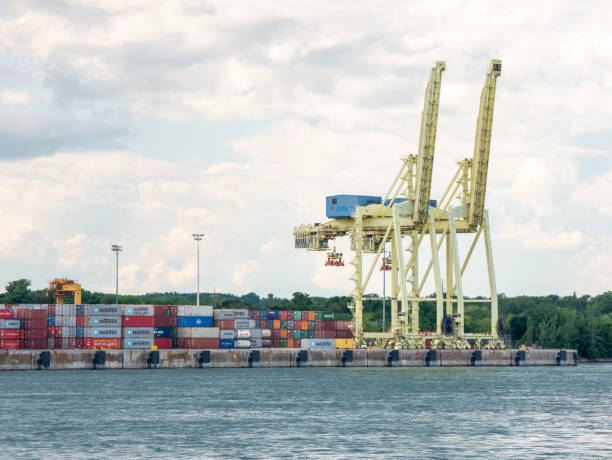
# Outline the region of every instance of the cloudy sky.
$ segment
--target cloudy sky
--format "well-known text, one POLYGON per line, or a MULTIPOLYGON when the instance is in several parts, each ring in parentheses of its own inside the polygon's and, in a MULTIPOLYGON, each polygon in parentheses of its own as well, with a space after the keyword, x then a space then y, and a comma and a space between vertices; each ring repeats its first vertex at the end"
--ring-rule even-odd
MULTIPOLYGON (((195 230, 206 233, 201 249, 201 290, 286 296, 297 290, 325 296, 350 293, 349 269, 324 269, 324 254, 293 250, 293 225, 324 220, 326 195, 342 193, 383 194, 400 166, 400 156, 416 151, 424 88, 435 60, 447 61, 443 77, 432 198, 439 196, 454 173, 455 162, 472 154, 475 122, 481 88, 491 57, 504 60, 495 111, 487 203, 491 215, 498 290, 507 294, 596 294, 611 288, 612 272, 612 92, 612 10, 607 2, 354 2, 76 1, 0 2, 0 284, 26 277, 39 289, 55 276, 70 276, 91 290, 114 291, 114 260, 109 245, 121 244, 120 290, 133 293, 195 290, 195 230)), ((486 294, 482 252, 475 253, 475 265, 465 274, 467 294, 486 294)), ((369 291, 382 292, 382 280, 375 276, 369 291)))

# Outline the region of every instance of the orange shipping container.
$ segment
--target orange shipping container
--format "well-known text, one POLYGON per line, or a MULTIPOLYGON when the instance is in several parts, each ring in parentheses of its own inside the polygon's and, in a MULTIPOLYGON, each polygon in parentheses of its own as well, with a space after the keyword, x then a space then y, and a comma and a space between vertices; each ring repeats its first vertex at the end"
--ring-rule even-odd
POLYGON ((293 348, 294 346, 294 339, 292 338, 288 338, 287 341, 287 347, 289 348, 293 348))
POLYGON ((308 321, 315 321, 315 311, 309 311, 307 317, 308 315, 308 321))
POLYGON ((287 338, 287 329, 281 329, 280 332, 280 337, 283 338, 287 338))
POLYGON ((98 350, 102 350, 121 349, 121 338, 83 338, 83 348, 90 349, 98 350))
POLYGON ((273 320, 273 329, 280 329, 280 320, 273 320))
POLYGON ((303 330, 308 330, 308 321, 306 320, 302 320, 300 323, 300 329, 303 330))

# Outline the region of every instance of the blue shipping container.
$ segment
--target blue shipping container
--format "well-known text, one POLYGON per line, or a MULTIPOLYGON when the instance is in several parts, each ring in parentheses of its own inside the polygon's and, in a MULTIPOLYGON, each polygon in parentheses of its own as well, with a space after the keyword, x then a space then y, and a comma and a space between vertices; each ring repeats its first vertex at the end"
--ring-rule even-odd
POLYGON ((355 212, 357 206, 366 206, 372 204, 381 204, 381 196, 349 195, 335 195, 326 197, 326 216, 329 218, 350 218, 355 212))
POLYGON ((172 327, 155 327, 154 330, 154 337, 157 338, 169 338, 171 337, 172 327))
POLYGON ((84 327, 76 327, 75 337, 84 337, 84 327))
POLYGON ((55 326, 55 317, 54 315, 50 315, 49 317, 48 315, 48 326, 55 326))
POLYGON ((213 317, 203 316, 177 316, 177 327, 213 327, 213 317))
POLYGON ((273 321, 275 320, 269 319, 266 322, 266 328, 269 329, 273 329, 273 321))
POLYGON ((260 320, 264 320, 267 319, 267 311, 263 310, 260 313, 260 320))
POLYGON ((280 311, 268 311, 267 314, 267 318, 270 319, 280 319, 280 311))
POLYGON ((223 349, 231 349, 235 348, 235 343, 234 339, 220 339, 220 348, 223 349))

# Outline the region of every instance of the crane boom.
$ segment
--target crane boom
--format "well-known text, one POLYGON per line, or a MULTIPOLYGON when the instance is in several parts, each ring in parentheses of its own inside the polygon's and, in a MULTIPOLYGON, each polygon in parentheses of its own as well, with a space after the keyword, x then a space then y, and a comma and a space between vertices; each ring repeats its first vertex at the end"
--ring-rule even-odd
POLYGON ((481 225, 483 217, 490 147, 494 104, 495 100, 496 82, 497 78, 501 73, 501 60, 491 60, 490 70, 487 74, 483 89, 481 95, 479 112, 477 120, 474 150, 472 162, 472 174, 470 187, 469 202, 470 207, 468 220, 470 227, 475 227, 481 225))
POLYGON ((427 221, 435 144, 439 106, 440 90, 442 73, 445 69, 445 63, 439 60, 432 69, 429 81, 426 90, 420 130, 418 154, 417 159, 415 193, 415 201, 413 213, 413 220, 418 227, 423 226, 427 221))

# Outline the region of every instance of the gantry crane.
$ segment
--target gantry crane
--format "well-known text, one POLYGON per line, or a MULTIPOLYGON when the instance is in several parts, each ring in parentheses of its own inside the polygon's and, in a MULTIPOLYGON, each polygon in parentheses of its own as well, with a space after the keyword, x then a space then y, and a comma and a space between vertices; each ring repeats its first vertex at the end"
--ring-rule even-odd
POLYGON ((328 251, 330 240, 350 236, 350 246, 355 255, 351 263, 354 267, 352 301, 349 307, 353 313, 355 338, 358 345, 371 340, 388 347, 421 348, 427 344, 433 348, 504 347, 498 332, 498 309, 488 213, 484 206, 496 85, 496 81, 501 72, 501 60, 492 60, 481 95, 473 156, 458 163, 459 167, 439 202, 430 200, 430 194, 442 75, 446 63, 438 61, 432 69, 426 90, 417 154, 402 158, 402 167, 383 197, 343 195, 327 197, 327 216, 332 219, 324 223, 302 225, 294 229, 295 247, 316 251, 328 251), (463 274, 481 234, 484 238, 490 297, 469 302, 488 302, 491 307, 491 330, 480 333, 465 333, 464 326, 463 274), (363 294, 386 242, 391 244, 391 330, 380 332, 367 332, 363 330, 363 294), (433 301, 436 305, 436 332, 422 332, 419 326, 420 303, 433 301), (427 234, 431 257, 422 277, 419 271, 419 247, 427 234), (457 237, 462 234, 475 234, 464 262, 460 263, 457 237), (443 245, 446 249, 446 290, 442 285, 439 251, 443 245), (435 297, 422 297, 421 291, 432 273, 435 286, 435 297), (364 277, 364 256, 370 252, 375 256, 364 277), (460 200, 461 205, 451 206, 454 199, 460 200), (404 236, 409 243, 404 251, 404 236))
POLYGON ((82 292, 80 284, 72 280, 64 278, 60 279, 56 278, 50 282, 47 291, 47 295, 50 297, 54 297, 56 304, 63 304, 65 298, 74 297, 73 302, 76 304, 81 304, 82 300, 82 292))

